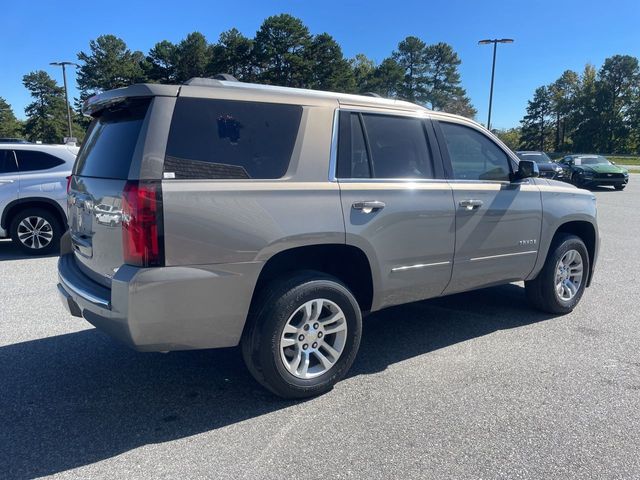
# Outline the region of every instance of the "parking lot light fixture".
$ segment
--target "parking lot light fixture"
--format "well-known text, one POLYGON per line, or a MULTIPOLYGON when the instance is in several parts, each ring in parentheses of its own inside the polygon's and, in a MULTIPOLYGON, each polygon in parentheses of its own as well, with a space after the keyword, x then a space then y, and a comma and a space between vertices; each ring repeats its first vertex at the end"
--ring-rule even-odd
POLYGON ((491 81, 490 88, 489 109, 488 114, 487 129, 491 131, 491 120, 492 104, 493 92, 495 69, 497 43, 513 43, 514 39, 504 38, 501 39, 483 39, 478 42, 479 45, 493 44, 493 57, 492 64, 491 81))
POLYGON ((65 96, 65 100, 67 108, 67 112, 68 134, 69 138, 73 137, 72 128, 72 123, 71 119, 70 106, 68 99, 68 92, 66 76, 66 65, 72 66, 79 67, 79 65, 73 62, 63 61, 61 62, 50 62, 50 65, 62 67, 64 88, 65 96))

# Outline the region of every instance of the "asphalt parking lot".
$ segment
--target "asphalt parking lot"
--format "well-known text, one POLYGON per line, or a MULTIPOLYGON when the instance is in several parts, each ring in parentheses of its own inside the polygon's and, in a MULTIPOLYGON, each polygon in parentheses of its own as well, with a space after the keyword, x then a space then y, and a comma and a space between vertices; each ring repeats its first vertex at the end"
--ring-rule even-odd
POLYGON ((521 285, 515 284, 389 309, 366 318, 361 349, 350 376, 327 395, 303 402, 281 401, 261 389, 246 372, 237 349, 162 354, 136 353, 65 313, 56 294, 56 258, 24 259, 8 241, 0 241, 0 478, 29 478, 52 475, 62 478, 368 478, 478 478, 640 478, 640 257, 637 253, 640 236, 640 175, 634 175, 623 193, 601 188, 596 192, 602 245, 595 278, 578 308, 570 315, 555 318, 528 308, 521 285))

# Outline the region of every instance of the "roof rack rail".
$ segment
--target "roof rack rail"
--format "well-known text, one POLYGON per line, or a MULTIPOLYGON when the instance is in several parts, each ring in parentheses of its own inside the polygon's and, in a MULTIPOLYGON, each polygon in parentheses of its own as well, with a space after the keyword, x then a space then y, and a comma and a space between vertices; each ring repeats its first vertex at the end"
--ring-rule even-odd
POLYGON ((217 74, 212 77, 194 77, 184 82, 184 85, 197 86, 222 86, 219 81, 228 81, 239 82, 235 77, 229 74, 223 74, 217 74))
POLYGON ((374 92, 366 92, 361 94, 364 96, 367 96, 379 98, 384 98, 380 95, 374 92))
POLYGON ((230 81, 234 81, 236 82, 240 81, 237 78, 230 74, 226 73, 221 73, 214 75, 212 78, 216 80, 230 81))

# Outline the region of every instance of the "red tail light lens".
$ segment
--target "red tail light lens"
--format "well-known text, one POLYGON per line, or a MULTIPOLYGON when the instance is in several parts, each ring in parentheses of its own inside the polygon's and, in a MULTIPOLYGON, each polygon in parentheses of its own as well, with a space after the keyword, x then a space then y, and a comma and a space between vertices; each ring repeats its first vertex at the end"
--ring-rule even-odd
POLYGON ((72 177, 71 175, 66 177, 67 182, 66 186, 66 190, 67 194, 69 193, 70 189, 71 181, 72 177))
POLYGON ((162 214, 162 192, 160 183, 152 181, 126 182, 123 193, 122 208, 122 225, 124 261, 128 264, 145 267, 160 266, 164 264, 162 214))

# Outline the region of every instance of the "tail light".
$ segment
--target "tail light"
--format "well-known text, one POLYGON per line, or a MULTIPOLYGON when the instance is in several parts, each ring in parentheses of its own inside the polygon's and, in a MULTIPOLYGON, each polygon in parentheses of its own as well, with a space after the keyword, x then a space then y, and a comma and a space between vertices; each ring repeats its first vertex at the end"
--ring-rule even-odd
POLYGON ((164 264, 164 244, 162 218, 162 192, 160 183, 153 181, 137 181, 126 183, 123 193, 122 208, 122 219, 123 253, 125 263, 143 267, 160 266, 164 264))
POLYGON ((70 175, 66 177, 67 182, 66 186, 66 190, 67 194, 69 193, 70 189, 71 182, 72 176, 70 175))

